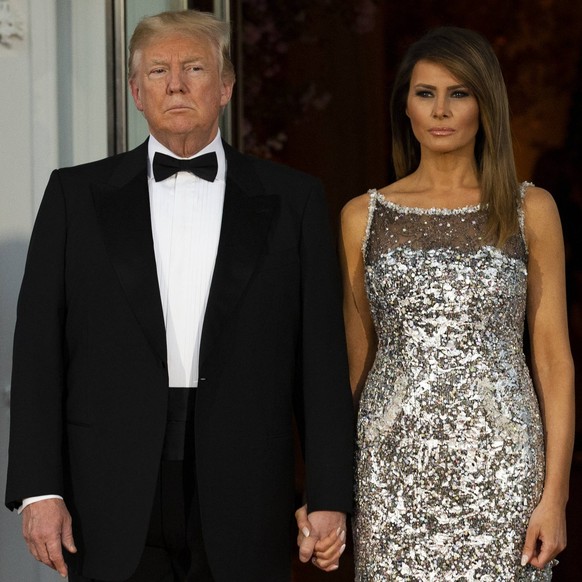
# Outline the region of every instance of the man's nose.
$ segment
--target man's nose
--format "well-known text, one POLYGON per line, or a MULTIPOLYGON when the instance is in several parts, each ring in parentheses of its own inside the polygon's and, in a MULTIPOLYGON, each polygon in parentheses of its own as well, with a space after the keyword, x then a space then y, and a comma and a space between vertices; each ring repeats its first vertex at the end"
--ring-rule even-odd
POLYGON ((169 71, 169 76, 167 89, 169 93, 184 92, 185 88, 184 73, 181 69, 173 69, 169 71))

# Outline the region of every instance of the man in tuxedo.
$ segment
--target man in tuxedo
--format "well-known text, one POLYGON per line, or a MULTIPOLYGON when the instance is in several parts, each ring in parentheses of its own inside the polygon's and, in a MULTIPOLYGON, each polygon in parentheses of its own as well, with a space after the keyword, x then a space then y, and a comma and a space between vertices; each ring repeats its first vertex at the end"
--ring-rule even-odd
MULTIPOLYGON (((228 55, 229 27, 211 15, 194 11, 166 12, 140 21, 130 43, 130 85, 135 104, 149 122, 150 138, 135 150, 81 166, 56 170, 50 178, 33 231, 19 300, 14 351, 7 507, 22 510, 24 536, 32 555, 75 582, 124 581, 280 582, 290 580, 290 527, 294 506, 294 412, 302 439, 312 543, 329 535, 339 548, 345 535, 345 514, 351 510, 352 418, 337 271, 322 189, 317 180, 288 168, 240 154, 220 139, 218 119, 231 97, 235 78, 228 55)), ((326 571, 337 568, 340 550, 315 562, 326 571)), ((301 553, 305 561, 313 546, 301 553)))

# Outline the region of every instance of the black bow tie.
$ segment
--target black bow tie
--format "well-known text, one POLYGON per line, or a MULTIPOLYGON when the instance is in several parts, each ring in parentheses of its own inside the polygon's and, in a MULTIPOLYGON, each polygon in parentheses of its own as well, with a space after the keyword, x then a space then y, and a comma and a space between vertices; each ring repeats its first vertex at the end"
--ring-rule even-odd
POLYGON ((156 182, 162 181, 180 171, 188 171, 207 181, 212 182, 215 180, 218 170, 217 157, 215 152, 211 152, 191 159, 179 159, 157 152, 154 154, 153 169, 154 178, 156 182))

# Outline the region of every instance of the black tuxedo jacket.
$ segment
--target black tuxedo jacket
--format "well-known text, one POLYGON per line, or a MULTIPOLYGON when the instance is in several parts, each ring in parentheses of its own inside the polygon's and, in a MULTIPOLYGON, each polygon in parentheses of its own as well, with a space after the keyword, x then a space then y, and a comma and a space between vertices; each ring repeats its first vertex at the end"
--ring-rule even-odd
MULTIPOLYGON (((89 164, 53 172, 35 223, 19 300, 14 350, 9 461, 6 504, 16 508, 22 498, 50 493, 62 494, 71 512, 79 555, 67 559, 82 575, 103 580, 121 580, 131 576, 143 548, 158 471, 165 428, 168 384, 165 333, 153 248, 147 180, 147 142, 132 151, 89 164)), ((203 327, 194 437, 202 524, 209 561, 218 582, 274 582, 290 579, 289 527, 293 509, 293 410, 299 410, 304 436, 307 492, 310 509, 352 510, 352 407, 349 393, 338 275, 322 188, 317 180, 282 166, 244 156, 226 145, 227 183, 218 253, 203 327)))

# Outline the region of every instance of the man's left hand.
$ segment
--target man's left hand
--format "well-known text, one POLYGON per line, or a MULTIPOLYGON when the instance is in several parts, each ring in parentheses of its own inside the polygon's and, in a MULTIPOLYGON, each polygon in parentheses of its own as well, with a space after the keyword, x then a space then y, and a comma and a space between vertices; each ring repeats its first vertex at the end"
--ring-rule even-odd
POLYGON ((297 541, 299 548, 299 558, 301 562, 308 562, 311 558, 312 563, 322 570, 328 572, 337 570, 339 566, 339 560, 345 549, 346 531, 346 517, 344 513, 329 511, 317 511, 307 514, 307 506, 303 506, 296 511, 296 518, 299 531, 297 541))

